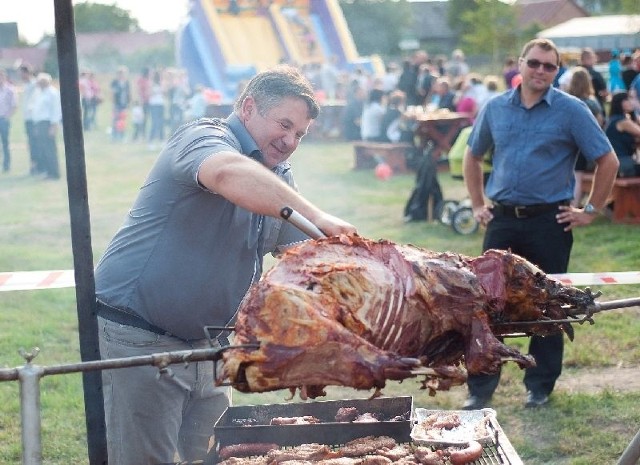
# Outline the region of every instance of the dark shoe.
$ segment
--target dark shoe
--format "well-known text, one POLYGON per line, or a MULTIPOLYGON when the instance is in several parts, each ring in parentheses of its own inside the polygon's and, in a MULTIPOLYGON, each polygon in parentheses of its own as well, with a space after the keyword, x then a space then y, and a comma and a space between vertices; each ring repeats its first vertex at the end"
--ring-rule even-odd
POLYGON ((525 408, 536 408, 541 407, 548 404, 549 400, 548 396, 544 394, 540 393, 536 393, 531 391, 529 391, 527 395, 527 399, 525 404, 525 408))
POLYGON ((464 410, 478 410, 486 407, 492 398, 488 397, 476 396, 470 395, 466 400, 462 408, 464 410))

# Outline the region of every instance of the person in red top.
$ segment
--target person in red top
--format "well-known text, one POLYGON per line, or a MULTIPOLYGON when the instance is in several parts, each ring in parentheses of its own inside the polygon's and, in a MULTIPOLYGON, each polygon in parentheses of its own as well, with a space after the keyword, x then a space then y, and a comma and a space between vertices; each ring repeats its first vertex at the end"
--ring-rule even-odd
POLYGON ((151 86, 150 69, 147 67, 143 67, 139 76, 136 81, 137 99, 143 110, 143 117, 141 130, 142 132, 142 139, 145 139, 147 121, 149 117, 149 101, 151 93, 151 86))

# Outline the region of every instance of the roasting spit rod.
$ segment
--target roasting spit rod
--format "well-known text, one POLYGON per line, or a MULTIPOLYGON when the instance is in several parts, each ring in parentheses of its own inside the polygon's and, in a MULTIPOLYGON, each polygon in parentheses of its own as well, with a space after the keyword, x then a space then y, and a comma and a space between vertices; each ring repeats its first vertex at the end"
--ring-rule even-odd
POLYGON ((514 321, 494 323, 490 326, 512 326, 548 324, 569 323, 583 323, 587 321, 592 324, 594 324, 592 317, 595 314, 603 311, 640 306, 640 297, 621 299, 605 302, 596 302, 583 308, 576 307, 576 311, 572 314, 575 318, 563 319, 535 320, 536 321, 514 321))
POLYGON ((285 207, 281 209, 280 214, 282 218, 288 221, 313 239, 325 238, 326 236, 317 226, 304 216, 290 207, 285 207))

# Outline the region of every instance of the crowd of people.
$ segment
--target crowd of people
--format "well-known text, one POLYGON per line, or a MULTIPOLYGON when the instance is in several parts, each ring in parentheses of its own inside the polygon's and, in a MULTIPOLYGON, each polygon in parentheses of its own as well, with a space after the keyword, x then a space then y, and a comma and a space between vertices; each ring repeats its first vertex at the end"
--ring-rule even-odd
MULTIPOLYGON (((120 65, 109 85, 109 90, 112 109, 112 115, 109 127, 112 141, 146 141, 153 150, 187 120, 194 119, 205 116, 207 101, 203 87, 199 85, 191 88, 185 69, 172 68, 152 69, 144 66, 138 75, 132 78, 127 67, 120 65)), ((87 95, 86 99, 82 97, 84 129, 89 130, 95 128, 95 107, 103 101, 100 91, 91 80, 92 73, 87 72, 82 74, 80 81, 81 95, 87 95)))
POLYGON ((461 50, 455 50, 449 60, 440 56, 432 60, 426 51, 417 51, 398 64, 394 62, 387 63, 384 76, 369 76, 361 69, 357 69, 351 74, 346 76, 347 84, 343 86, 344 91, 345 110, 342 116, 342 135, 347 140, 364 140, 384 142, 412 141, 409 135, 412 130, 412 110, 427 111, 445 110, 467 114, 472 120, 485 103, 499 91, 499 77, 495 75, 483 75, 471 71, 461 50))
MULTIPOLYGON (((518 86, 522 79, 517 59, 510 57, 505 59, 502 75, 482 75, 471 70, 462 51, 454 50, 449 58, 441 54, 433 58, 425 50, 418 50, 400 62, 387 62, 384 74, 375 75, 359 65, 348 71, 337 67, 337 57, 331 57, 323 63, 312 63, 300 66, 301 71, 311 83, 321 103, 342 102, 344 106, 337 118, 323 118, 321 128, 315 130, 330 138, 339 135, 346 140, 365 140, 381 142, 413 142, 412 110, 428 111, 445 110, 467 114, 472 122, 487 101, 501 92, 518 86), (340 128, 334 127, 337 119, 340 128)), ((146 141, 153 150, 184 122, 205 115, 208 101, 203 86, 191 88, 185 71, 181 69, 155 69, 143 68, 137 77, 131 79, 126 67, 119 67, 110 85, 112 108, 111 133, 113 141, 146 141)), ((608 81, 595 69, 596 55, 590 48, 581 52, 579 63, 567 64, 561 60, 553 85, 582 99, 592 110, 604 129, 609 120, 606 111, 615 92, 627 92, 630 104, 636 111, 626 113, 630 122, 622 126, 623 131, 636 137, 635 125, 638 113, 637 95, 640 91, 640 51, 633 53, 612 53, 609 70, 619 69, 619 79, 611 74, 608 81), (590 75, 591 90, 580 89, 578 95, 572 85, 572 74, 582 68, 590 75), (591 104, 595 100, 599 105, 599 111, 591 104), (619 68, 612 64, 619 61, 619 68)), ((84 127, 87 131, 95 128, 96 106, 104 100, 91 72, 85 72, 80 77, 84 127)), ((575 175, 591 168, 580 157, 575 175)), ((631 168, 624 162, 620 175, 631 175, 631 168)), ((613 129, 607 132, 615 137, 613 129)))
MULTIPOLYGON (((29 153, 29 174, 47 179, 60 179, 60 172, 56 136, 62 121, 62 114, 59 91, 53 86, 51 75, 44 73, 34 75, 29 66, 23 65, 18 69, 23 88, 22 101, 22 114, 29 153)), ((10 140, 11 118, 18 107, 19 101, 15 88, 8 80, 6 71, 0 69, 0 136, 2 140, 3 161, 2 166, 3 173, 9 173, 11 169, 11 147, 10 140)))
MULTIPOLYGON (((348 71, 339 68, 337 56, 333 56, 321 63, 311 63, 300 66, 301 72, 311 82, 320 103, 345 102, 345 107, 339 116, 339 128, 331 126, 332 122, 324 119, 326 126, 320 129, 326 135, 340 135, 347 140, 362 139, 388 141, 398 135, 398 123, 390 120, 386 113, 389 97, 393 91, 395 98, 390 110, 404 114, 407 107, 428 106, 475 114, 480 106, 497 90, 497 76, 487 76, 484 80, 476 73, 470 73, 463 52, 456 49, 449 60, 441 55, 432 61, 425 51, 417 51, 400 66, 395 62, 388 63, 384 74, 378 77, 360 65, 348 71), (383 119, 388 123, 384 127, 379 126, 383 119)), ((99 104, 110 104, 112 117, 107 126, 113 141, 146 141, 154 149, 184 122, 205 115, 208 101, 204 86, 191 87, 185 70, 176 68, 156 69, 144 68, 133 78, 126 66, 119 66, 106 89, 102 89, 93 71, 82 71, 79 81, 84 130, 89 131, 97 129, 96 115, 99 104)), ((240 82, 239 92, 243 89, 240 82)))
MULTIPOLYGON (((399 61, 388 61, 383 74, 377 76, 360 65, 349 70, 339 69, 337 57, 331 57, 323 63, 311 63, 300 67, 302 73, 311 82, 320 103, 340 102, 344 105, 338 114, 322 119, 323 127, 313 130, 330 137, 340 136, 346 140, 365 140, 381 142, 414 142, 411 116, 416 108, 422 111, 445 110, 467 114, 472 122, 487 101, 501 92, 518 86, 522 82, 517 58, 505 58, 502 75, 482 75, 472 70, 461 50, 454 50, 449 57, 440 54, 432 58, 425 50, 419 50, 399 61)), ((102 125, 108 130, 114 142, 132 141, 147 142, 149 149, 155 149, 184 122, 206 115, 208 102, 207 89, 200 85, 191 87, 185 70, 176 68, 152 69, 144 66, 136 77, 124 66, 119 66, 106 89, 102 89, 94 72, 84 70, 79 77, 83 127, 87 131, 96 130, 99 105, 110 104, 111 119, 102 125)), ((615 140, 618 155, 622 160, 619 176, 638 176, 638 157, 634 148, 639 136, 640 51, 611 51, 607 80, 596 69, 597 55, 589 48, 582 50, 578 62, 569 63, 561 58, 553 85, 582 99, 592 111, 609 137, 615 140), (584 87, 583 70, 589 74, 590 87, 584 87), (577 70, 577 83, 572 78, 577 70)), ((22 73, 23 101, 22 106, 29 143, 32 174, 44 173, 49 178, 58 178, 57 154, 50 151, 60 119, 55 113, 46 116, 50 129, 39 131, 30 116, 35 103, 26 103, 32 94, 43 100, 45 94, 56 94, 57 88, 50 82, 47 91, 30 92, 37 88, 35 75, 28 70, 22 73)), ((14 87, 6 80, 6 73, 0 79, 0 134, 3 152, 3 171, 8 172, 11 166, 11 152, 9 133, 11 117, 17 108, 18 100, 14 87)), ((580 157, 576 167, 577 185, 581 174, 593 168, 580 157)), ((576 203, 580 193, 576 187, 576 203)))
MULTIPOLYGON (((611 59, 608 64, 609 75, 606 79, 595 67, 597 60, 596 52, 589 48, 585 48, 580 53, 579 62, 571 66, 562 66, 557 73, 561 75, 555 79, 555 86, 583 100, 595 117, 610 141, 620 162, 618 177, 640 176, 640 158, 637 151, 640 146, 640 103, 638 99, 640 95, 640 51, 622 53, 611 51, 611 59)), ((590 171, 593 167, 583 162, 585 158, 579 157, 576 166, 576 192, 574 203, 580 204, 579 186, 581 175, 584 171, 590 171)))
MULTIPOLYGON (((21 107, 29 155, 29 175, 55 180, 60 178, 60 173, 57 144, 57 135, 61 131, 62 117, 60 94, 50 74, 42 72, 35 75, 30 67, 26 64, 19 67, 19 75, 22 87, 21 107)), ((11 165, 9 141, 7 132, 4 163, 3 167, 5 172, 10 171, 11 165)), ((13 109, 17 107, 18 101, 16 97, 13 109)), ((6 126, 8 132, 9 123, 7 117, 6 126)), ((3 137, 3 147, 6 141, 3 137)))

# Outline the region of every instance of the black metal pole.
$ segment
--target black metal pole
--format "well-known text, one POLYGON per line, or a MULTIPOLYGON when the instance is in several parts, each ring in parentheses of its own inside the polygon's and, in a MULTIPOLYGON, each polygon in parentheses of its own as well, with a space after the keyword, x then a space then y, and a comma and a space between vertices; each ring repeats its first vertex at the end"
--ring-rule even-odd
POLYGON ((629 444, 625 450, 616 465, 633 465, 637 464, 640 459, 640 430, 639 430, 629 444))
MULTIPOLYGON (((83 134, 79 90, 77 54, 72 0, 54 0, 55 12, 55 29, 57 45, 62 107, 64 141, 72 242, 81 359, 85 361, 100 360, 95 297, 95 289, 93 257, 92 250, 83 134)), ((83 373, 83 384, 89 461, 91 465, 107 464, 106 434, 101 375, 99 371, 83 373)))

